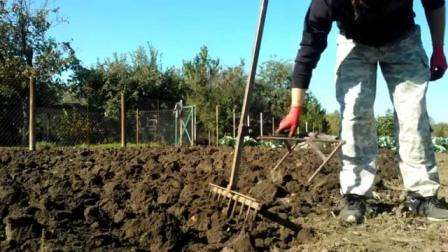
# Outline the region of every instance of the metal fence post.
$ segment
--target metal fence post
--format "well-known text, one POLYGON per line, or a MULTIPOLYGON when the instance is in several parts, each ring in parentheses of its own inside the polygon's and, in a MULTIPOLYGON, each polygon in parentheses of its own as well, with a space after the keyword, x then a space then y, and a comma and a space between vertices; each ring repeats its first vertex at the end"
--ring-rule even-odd
POLYGON ((272 117, 272 136, 276 135, 275 134, 275 119, 276 118, 272 117))
POLYGON ((125 99, 125 95, 123 90, 121 93, 121 147, 124 148, 127 146, 126 137, 126 114, 125 99))

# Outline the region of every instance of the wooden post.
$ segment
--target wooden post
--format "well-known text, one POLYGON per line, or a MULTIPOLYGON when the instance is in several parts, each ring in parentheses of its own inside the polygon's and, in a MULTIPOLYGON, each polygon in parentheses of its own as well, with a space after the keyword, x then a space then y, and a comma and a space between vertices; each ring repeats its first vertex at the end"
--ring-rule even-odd
POLYGON ((197 143, 197 108, 195 104, 193 107, 194 108, 193 113, 194 111, 193 118, 194 121, 193 126, 193 134, 194 132, 193 137, 194 145, 198 144, 197 143))
POLYGON ((182 146, 183 144, 183 133, 184 129, 183 126, 183 122, 182 113, 179 118, 179 131, 180 129, 179 136, 179 145, 182 146))
POLYGON ((211 146, 211 132, 209 129, 209 131, 208 134, 209 132, 208 137, 208 146, 211 146))
POLYGON ((175 136, 175 146, 178 146, 179 145, 179 141, 178 137, 179 127, 178 129, 179 125, 178 126, 179 118, 179 114, 177 110, 175 112, 175 119, 174 121, 175 125, 174 129, 175 128, 174 132, 175 136))
POLYGON ((305 133, 308 134, 308 122, 306 122, 305 125, 305 133))
POLYGON ((276 135, 275 134, 275 119, 276 118, 272 117, 272 136, 276 135))
POLYGON ((215 143, 217 147, 219 144, 219 105, 217 105, 216 108, 216 143, 215 143))
POLYGON ((234 107, 233 112, 233 138, 236 138, 236 111, 234 107))
POLYGON ((196 105, 195 105, 191 108, 193 108, 192 123, 192 137, 193 145, 196 145, 197 141, 196 132, 197 134, 196 123, 196 105))
POLYGON ((191 124, 190 122, 191 126, 191 134, 190 138, 191 138, 190 142, 191 146, 194 146, 194 106, 192 106, 191 109, 191 124))
POLYGON ((248 115, 247 118, 247 127, 250 127, 250 115, 248 115))
POLYGON ((125 99, 125 95, 123 90, 121 93, 121 147, 124 148, 127 146, 126 135, 126 114, 125 99))
POLYGON ((136 112, 136 144, 139 145, 140 143, 140 115, 139 109, 137 109, 136 112))
POLYGON ((35 84, 33 75, 31 74, 29 78, 29 150, 33 152, 36 148, 35 137, 35 84))
POLYGON ((260 113, 260 136, 263 136, 263 113, 260 113))

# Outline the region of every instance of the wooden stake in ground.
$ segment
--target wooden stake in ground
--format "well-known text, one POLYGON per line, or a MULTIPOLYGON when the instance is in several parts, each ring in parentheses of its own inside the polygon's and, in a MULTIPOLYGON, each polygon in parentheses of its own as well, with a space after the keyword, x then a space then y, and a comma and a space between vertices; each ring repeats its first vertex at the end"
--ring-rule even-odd
POLYGON ((194 108, 195 108, 194 112, 195 110, 194 119, 195 123, 194 124, 194 133, 195 131, 194 138, 195 144, 197 144, 197 108, 195 104, 194 108))
POLYGON ((216 143, 215 143, 217 147, 219 144, 219 105, 217 105, 216 108, 216 143))
POLYGON ((233 112, 233 138, 236 138, 236 111, 234 107, 233 112))
POLYGON ((208 146, 211 146, 211 132, 209 129, 209 131, 208 134, 209 132, 208 137, 208 146))
POLYGON ((30 151, 34 151, 36 149, 35 138, 35 89, 35 85, 34 78, 32 74, 30 74, 29 81, 29 149, 30 151))
POLYGON ((195 113, 194 110, 195 112, 195 106, 192 106, 191 109, 191 138, 190 136, 191 140, 190 139, 191 146, 194 146, 195 142, 195 138, 194 134, 195 134, 194 130, 195 124, 194 119, 195 121, 194 117, 195 113))
POLYGON ((276 135, 275 134, 275 119, 276 118, 272 117, 272 136, 276 135))
POLYGON ((139 140, 140 134, 140 118, 139 109, 137 109, 136 112, 136 144, 139 145, 140 143, 140 138, 139 140))
POLYGON ((260 136, 263 136, 263 113, 260 113, 260 136))
POLYGON ((123 90, 121 93, 121 147, 124 148, 127 146, 126 137, 126 114, 125 99, 125 95, 123 90))

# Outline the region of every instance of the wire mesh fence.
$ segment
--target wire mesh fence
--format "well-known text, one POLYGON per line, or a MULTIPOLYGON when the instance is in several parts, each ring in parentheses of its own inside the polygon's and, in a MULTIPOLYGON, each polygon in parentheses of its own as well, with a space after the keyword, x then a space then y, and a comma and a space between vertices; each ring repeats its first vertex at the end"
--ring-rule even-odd
POLYGON ((22 147, 27 145, 28 137, 28 116, 27 112, 28 108, 25 104, 19 104, 2 106, 0 109, 0 147, 22 147))
POLYGON ((104 144, 118 142, 120 139, 120 127, 118 119, 108 117, 101 113, 97 112, 90 112, 77 108, 38 108, 36 111, 36 141, 39 143, 47 143, 62 146, 70 146, 96 144, 104 144))
POLYGON ((165 145, 176 145, 175 138, 175 116, 172 110, 146 111, 138 111, 127 113, 127 129, 126 127, 127 135, 127 141, 131 143, 139 144, 152 143, 159 143, 165 145))
MULTIPOLYGON (((39 107, 35 109, 35 138, 38 145, 46 145, 66 147, 71 146, 76 146, 112 144, 118 144, 121 140, 120 118, 108 116, 104 113, 87 111, 84 107, 77 105, 63 105, 65 106, 39 107)), ((185 107, 183 114, 188 116, 187 118, 178 116, 173 110, 141 111, 126 111, 126 142, 133 144, 148 144, 157 143, 161 145, 189 145, 194 143, 195 125, 195 117, 192 113, 192 107, 185 107)), ((25 102, 25 106, 3 106, 0 110, 0 147, 24 147, 28 145, 29 120, 28 115, 28 107, 25 102)))

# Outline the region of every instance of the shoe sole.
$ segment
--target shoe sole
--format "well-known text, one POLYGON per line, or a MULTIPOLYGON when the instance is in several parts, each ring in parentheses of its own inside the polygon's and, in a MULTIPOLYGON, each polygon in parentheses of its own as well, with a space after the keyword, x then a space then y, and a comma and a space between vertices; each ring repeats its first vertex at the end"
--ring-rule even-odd
POLYGON ((440 219, 429 217, 427 217, 427 221, 428 220, 432 222, 441 222, 448 221, 448 219, 440 219))
POLYGON ((355 216, 348 216, 344 221, 348 223, 352 223, 350 224, 355 223, 357 222, 357 220, 355 216))

